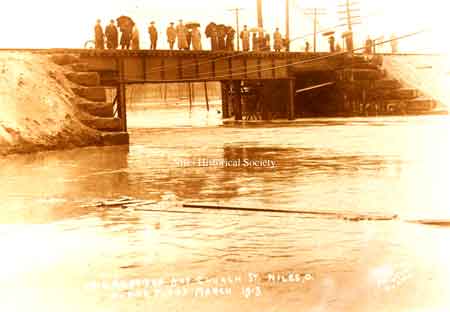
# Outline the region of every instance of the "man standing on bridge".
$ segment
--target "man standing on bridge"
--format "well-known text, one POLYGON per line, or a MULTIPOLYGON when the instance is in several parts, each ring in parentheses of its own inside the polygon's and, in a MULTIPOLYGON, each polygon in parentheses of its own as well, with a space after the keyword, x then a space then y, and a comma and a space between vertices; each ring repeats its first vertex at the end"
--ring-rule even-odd
POLYGON ((158 34, 158 32, 155 26, 154 27, 155 22, 153 20, 150 24, 149 28, 148 26, 148 31, 150 38, 151 45, 150 48, 152 50, 156 50, 157 46, 158 34))
POLYGON ((273 35, 274 43, 274 48, 275 52, 281 52, 281 49, 283 45, 283 39, 278 27, 277 26, 276 30, 273 35))
POLYGON ((101 25, 101 21, 102 20, 98 19, 95 26, 95 48, 98 49, 104 49, 104 36, 103 29, 101 25))
POLYGON ((111 20, 109 25, 105 28, 105 34, 107 41, 107 48, 110 49, 117 49, 118 45, 118 31, 116 26, 114 20, 111 20))
POLYGON ((243 49, 244 52, 248 52, 250 49, 250 34, 248 30, 247 29, 247 25, 244 25, 244 28, 242 32, 241 30, 240 37, 242 41, 242 45, 243 49))
POLYGON ((173 50, 175 42, 177 37, 177 33, 173 25, 175 24, 172 22, 171 22, 169 27, 167 28, 166 33, 167 36, 167 40, 169 44, 170 50, 173 50))
POLYGON ((182 20, 179 20, 179 23, 176 28, 177 37, 178 45, 179 50, 183 50, 188 48, 188 44, 186 34, 186 28, 184 25, 182 20))

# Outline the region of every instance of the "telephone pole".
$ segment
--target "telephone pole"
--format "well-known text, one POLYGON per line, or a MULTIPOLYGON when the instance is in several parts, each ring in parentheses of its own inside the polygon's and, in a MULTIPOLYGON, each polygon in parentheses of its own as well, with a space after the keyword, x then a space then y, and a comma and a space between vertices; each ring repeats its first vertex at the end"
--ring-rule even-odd
POLYGON ((230 11, 235 12, 236 20, 236 33, 237 47, 237 51, 241 50, 240 49, 240 42, 239 37, 240 39, 239 19, 239 14, 241 10, 244 10, 244 8, 234 8, 227 11, 230 11))
POLYGON ((306 15, 313 16, 313 20, 314 36, 314 52, 317 52, 317 34, 318 20, 318 16, 321 15, 325 15, 327 14, 326 9, 320 8, 309 8, 304 10, 304 14, 306 15))
MULTIPOLYGON (((362 17, 358 16, 354 16, 354 12, 358 12, 359 14, 359 8, 354 7, 360 3, 358 2, 352 2, 349 0, 345 0, 345 3, 338 6, 341 8, 343 8, 343 10, 338 12, 339 14, 344 15, 339 20, 346 21, 348 30, 348 34, 347 34, 350 38, 349 42, 350 41, 353 46, 353 25, 361 23, 360 18, 362 17)), ((347 47, 348 49, 353 47, 347 47)))
POLYGON ((286 33, 285 37, 286 43, 286 51, 289 52, 290 48, 290 22, 289 5, 289 0, 286 0, 286 33))
POLYGON ((258 27, 262 29, 263 29, 263 22, 262 5, 262 0, 257 0, 257 11, 258 27))

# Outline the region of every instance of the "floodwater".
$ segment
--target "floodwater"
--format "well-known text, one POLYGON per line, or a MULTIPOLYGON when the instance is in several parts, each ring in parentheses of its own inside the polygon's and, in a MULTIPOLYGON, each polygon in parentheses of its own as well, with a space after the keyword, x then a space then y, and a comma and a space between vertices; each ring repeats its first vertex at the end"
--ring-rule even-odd
POLYGON ((129 115, 131 142, 129 147, 93 148, 10 156, 0 160, 0 247, 0 311, 256 311, 260 312, 309 311, 388 311, 429 312, 450 310, 450 227, 413 223, 419 220, 450 220, 449 179, 449 118, 445 116, 332 119, 313 119, 285 122, 237 124, 232 122, 223 124, 216 105, 207 116, 203 106, 196 106, 190 116, 185 107, 162 107, 151 110, 138 109, 129 115), (299 213, 184 208, 183 204, 193 202, 235 207, 294 211, 299 213), (392 220, 360 220, 375 215, 380 217, 399 216, 392 220))

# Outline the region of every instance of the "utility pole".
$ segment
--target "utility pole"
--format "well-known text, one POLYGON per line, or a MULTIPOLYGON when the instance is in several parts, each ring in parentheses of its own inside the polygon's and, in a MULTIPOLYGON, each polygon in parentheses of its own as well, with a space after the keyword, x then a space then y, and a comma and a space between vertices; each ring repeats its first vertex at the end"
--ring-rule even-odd
POLYGON ((317 34, 318 20, 318 16, 321 15, 326 15, 327 13, 325 9, 321 8, 307 8, 309 9, 305 9, 305 15, 313 16, 313 20, 314 26, 313 24, 314 32, 314 52, 317 52, 317 34))
POLYGON ((359 14, 359 8, 355 8, 354 6, 360 3, 356 2, 350 2, 350 0, 345 0, 344 4, 339 5, 340 8, 345 8, 343 9, 345 10, 337 12, 342 15, 344 15, 339 19, 347 22, 348 34, 346 35, 350 36, 350 41, 353 46, 353 26, 356 24, 360 24, 360 16, 353 16, 354 12, 358 12, 359 14))
POLYGON ((240 39, 239 19, 239 12, 242 10, 244 10, 244 8, 232 8, 234 9, 230 9, 227 11, 231 11, 235 12, 236 20, 236 29, 237 51, 241 50, 240 49, 240 42, 239 37, 240 39))
POLYGON ((262 29, 263 29, 263 22, 262 5, 262 0, 257 0, 257 11, 258 27, 262 29))
POLYGON ((286 0, 286 32, 285 36, 286 44, 286 51, 289 51, 290 49, 290 22, 289 5, 289 0, 286 0))

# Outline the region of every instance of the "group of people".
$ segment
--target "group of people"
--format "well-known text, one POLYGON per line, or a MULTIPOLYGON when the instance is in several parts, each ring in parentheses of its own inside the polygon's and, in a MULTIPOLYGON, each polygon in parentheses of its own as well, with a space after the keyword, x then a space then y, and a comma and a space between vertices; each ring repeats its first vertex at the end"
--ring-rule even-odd
MULTIPOLYGON (((129 27, 118 27, 113 19, 104 29, 101 24, 101 20, 97 20, 95 27, 95 49, 118 49, 120 44, 120 49, 140 49, 139 30, 134 24, 129 27), (121 34, 119 42, 119 30, 121 34)), ((202 50, 202 35, 200 31, 200 25, 196 23, 183 24, 183 20, 179 20, 179 24, 175 26, 172 21, 165 31, 170 50, 175 49, 176 42, 178 50, 202 50)), ((211 22, 205 27, 205 36, 211 40, 211 50, 216 51, 235 51, 235 46, 236 32, 233 27, 211 22)), ((245 24, 245 26, 238 36, 242 43, 242 51, 252 51, 271 51, 271 36, 267 33, 257 30, 250 31, 245 24)), ((156 50, 158 45, 158 30, 153 20, 148 27, 148 33, 150 41, 150 50, 156 50)), ((280 52, 285 46, 285 40, 277 27, 273 35, 273 51, 280 52)))
MULTIPOLYGON (((104 32, 100 20, 97 20, 95 27, 95 49, 118 49, 120 44, 120 49, 131 49, 136 50, 140 49, 140 41, 139 31, 135 24, 131 23, 118 27, 113 19, 106 27, 104 32), (121 33, 120 42, 119 39, 119 29, 121 33)), ((270 34, 266 33, 261 29, 256 28, 249 30, 245 24, 243 29, 239 35, 239 39, 242 43, 242 49, 244 52, 253 51, 271 51, 280 52, 288 46, 286 38, 285 40, 277 27, 271 38, 270 34), (271 46, 271 39, 273 39, 273 46, 271 46)), ((176 42, 178 50, 192 50, 197 51, 202 50, 202 35, 200 31, 200 25, 197 23, 189 23, 185 25, 181 19, 176 27, 172 21, 166 30, 166 35, 170 50, 174 50, 176 42)), ((205 36, 210 39, 212 51, 235 51, 235 45, 236 32, 233 27, 211 22, 205 27, 205 36)), ((158 43, 158 30, 153 20, 148 27, 148 33, 150 41, 150 50, 156 50, 158 43)), ((336 41, 335 37, 332 35, 328 37, 329 48, 330 52, 341 52, 342 48, 336 41)), ((365 43, 365 53, 370 54, 374 53, 375 47, 374 41, 368 37, 365 43)), ((344 35, 345 47, 347 51, 353 51, 353 36, 349 35, 344 35)), ((394 35, 392 35, 390 40, 392 53, 396 53, 398 49, 398 45, 394 35)), ((306 40, 305 47, 305 52, 310 52, 310 44, 306 40)))
MULTIPOLYGON (((364 51, 365 54, 372 54, 376 53, 376 49, 377 43, 376 45, 375 40, 372 40, 370 36, 368 36, 365 42, 364 51)), ((389 40, 389 41, 391 48, 391 52, 393 53, 397 53, 398 51, 398 40, 394 34, 392 34, 389 40)))
POLYGON ((95 33, 95 49, 105 49, 105 38, 106 40, 106 49, 118 49, 120 43, 121 49, 134 49, 136 50, 140 48, 139 35, 139 31, 136 26, 119 28, 117 27, 114 20, 110 20, 110 24, 105 27, 105 32, 101 24, 101 20, 97 20, 94 31, 95 33), (120 42, 119 41, 119 29, 121 33, 120 42))
MULTIPOLYGON (((271 51, 271 37, 269 33, 265 33, 261 30, 249 31, 246 24, 243 30, 240 34, 240 38, 242 42, 243 51, 250 51, 250 38, 251 36, 252 48, 253 51, 271 51)), ((282 36, 278 28, 277 27, 273 35, 273 50, 276 52, 280 52, 286 45, 286 40, 282 36)))

